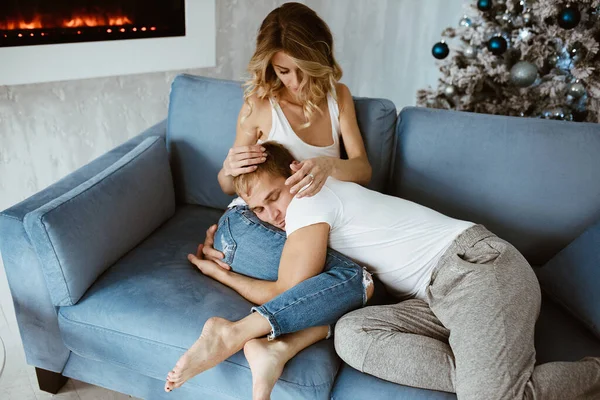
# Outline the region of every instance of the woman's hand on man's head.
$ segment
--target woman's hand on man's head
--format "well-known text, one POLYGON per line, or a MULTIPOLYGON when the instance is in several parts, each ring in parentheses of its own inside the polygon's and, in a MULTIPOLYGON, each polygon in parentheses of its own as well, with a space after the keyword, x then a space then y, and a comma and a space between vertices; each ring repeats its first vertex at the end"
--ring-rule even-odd
POLYGON ((266 159, 266 155, 265 148, 260 145, 250 145, 248 146, 237 146, 230 148, 227 156, 223 163, 223 169, 226 176, 236 177, 236 176, 254 171, 257 167, 255 165, 263 163, 266 159))
POLYGON ((294 173, 285 181, 286 185, 291 186, 290 193, 295 194, 297 198, 310 197, 314 195, 320 191, 328 178, 331 174, 333 169, 333 165, 331 161, 328 157, 316 157, 299 162, 295 162, 289 166, 294 173))

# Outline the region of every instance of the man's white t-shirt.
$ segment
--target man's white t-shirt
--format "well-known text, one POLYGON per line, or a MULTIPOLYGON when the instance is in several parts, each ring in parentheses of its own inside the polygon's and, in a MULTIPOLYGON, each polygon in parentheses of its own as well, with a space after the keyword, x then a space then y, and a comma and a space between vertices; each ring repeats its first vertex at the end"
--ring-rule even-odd
POLYGON ((373 191, 354 183, 340 181, 329 177, 320 192, 311 197, 295 198, 290 202, 286 214, 286 232, 288 236, 298 229, 318 223, 326 223, 330 225, 329 246, 364 266, 379 278, 391 294, 401 299, 416 297, 426 301, 426 289, 429 284, 431 274, 443 254, 458 235, 475 224, 471 222, 454 219, 410 201, 373 191))

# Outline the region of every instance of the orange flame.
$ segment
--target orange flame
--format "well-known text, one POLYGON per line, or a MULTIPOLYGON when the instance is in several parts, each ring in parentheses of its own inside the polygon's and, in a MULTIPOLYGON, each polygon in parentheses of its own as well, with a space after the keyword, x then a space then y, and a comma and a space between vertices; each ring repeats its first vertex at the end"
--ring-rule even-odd
POLYGON ((89 15, 82 15, 69 20, 64 20, 59 24, 43 24, 41 16, 36 16, 32 21, 10 21, 4 22, 0 21, 0 30, 27 30, 47 28, 58 28, 56 27, 70 28, 103 26, 120 26, 134 23, 128 17, 124 16, 109 17, 89 15))
POLYGON ((68 21, 64 21, 62 26, 67 28, 82 27, 107 26, 119 26, 128 24, 132 24, 132 22, 129 18, 125 17, 111 17, 107 19, 103 17, 91 16, 85 16, 81 17, 77 17, 68 21))
POLYGON ((9 21, 3 25, 0 21, 0 29, 5 30, 17 30, 38 29, 42 29, 42 24, 41 19, 38 15, 37 17, 30 21, 9 21))

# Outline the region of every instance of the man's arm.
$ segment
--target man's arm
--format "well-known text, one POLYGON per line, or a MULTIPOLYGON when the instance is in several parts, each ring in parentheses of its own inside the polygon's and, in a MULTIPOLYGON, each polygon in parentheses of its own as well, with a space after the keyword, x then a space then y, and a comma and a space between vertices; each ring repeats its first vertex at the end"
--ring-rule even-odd
MULTIPOLYGON (((330 226, 326 223, 319 223, 298 229, 287 238, 282 254, 279 267, 278 280, 273 282, 250 278, 225 269, 211 261, 201 259, 198 255, 188 255, 188 259, 200 269, 206 275, 233 289, 246 299, 254 304, 264 304, 292 287, 305 280, 317 275, 323 271, 326 259, 327 248, 330 226)), ((197 254, 202 255, 201 248, 197 254)))

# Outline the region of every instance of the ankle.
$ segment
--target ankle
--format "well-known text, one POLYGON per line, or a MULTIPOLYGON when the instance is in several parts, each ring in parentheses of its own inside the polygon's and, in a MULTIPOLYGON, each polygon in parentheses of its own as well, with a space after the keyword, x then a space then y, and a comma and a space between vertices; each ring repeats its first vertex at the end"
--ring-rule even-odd
POLYGON ((282 340, 276 340, 269 342, 268 347, 269 345, 270 349, 278 354, 280 358, 288 360, 290 359, 302 349, 292 343, 288 341, 282 340))

